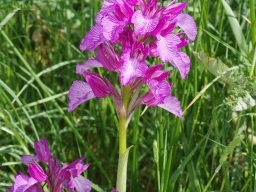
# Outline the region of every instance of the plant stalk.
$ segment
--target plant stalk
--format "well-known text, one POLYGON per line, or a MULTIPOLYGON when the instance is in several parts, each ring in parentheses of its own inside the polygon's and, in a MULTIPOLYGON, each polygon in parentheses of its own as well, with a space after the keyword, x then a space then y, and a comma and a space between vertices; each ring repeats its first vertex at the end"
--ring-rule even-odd
POLYGON ((127 142, 126 138, 127 128, 128 123, 127 120, 128 109, 130 98, 130 88, 128 85, 126 88, 125 86, 122 93, 123 103, 123 110, 120 114, 119 119, 119 155, 118 166, 117 175, 116 188, 118 192, 126 192, 127 169, 128 156, 129 150, 127 150, 127 142))
POLYGON ((127 157, 125 157, 129 154, 126 154, 126 119, 125 117, 121 117, 120 119, 119 126, 119 158, 118 163, 117 180, 117 184, 116 189, 117 187, 118 192, 126 192, 126 188, 127 172, 127 157))

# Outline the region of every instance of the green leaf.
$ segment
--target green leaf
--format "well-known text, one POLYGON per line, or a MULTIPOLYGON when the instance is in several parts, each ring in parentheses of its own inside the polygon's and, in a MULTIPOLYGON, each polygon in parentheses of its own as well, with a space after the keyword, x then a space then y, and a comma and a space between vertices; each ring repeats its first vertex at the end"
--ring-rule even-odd
POLYGON ((239 47, 242 53, 247 53, 247 47, 248 47, 245 40, 242 29, 234 13, 231 8, 225 0, 222 0, 222 3, 226 12, 231 27, 236 40, 239 47))
POLYGON ((200 53, 194 52, 194 55, 197 61, 201 64, 211 73, 217 77, 218 76, 220 76, 220 79, 226 83, 227 83, 230 85, 234 85, 235 83, 233 78, 231 78, 231 75, 232 71, 235 71, 239 69, 239 67, 237 66, 230 68, 220 60, 215 58, 210 57, 206 54, 203 52, 198 52, 200 53))
POLYGON ((242 135, 235 137, 231 142, 225 149, 223 152, 222 156, 221 154, 220 162, 221 164, 225 162, 230 154, 232 153, 237 145, 239 145, 244 138, 244 136, 242 135))
POLYGON ((159 161, 159 154, 158 156, 159 152, 157 142, 158 141, 154 140, 153 145, 153 151, 155 163, 158 165, 159 161))
POLYGON ((10 13, 1 21, 0 26, 0 30, 2 30, 2 29, 9 21, 20 9, 18 8, 14 10, 10 13))
POLYGON ((92 189, 93 189, 98 192, 104 192, 104 190, 97 185, 93 183, 91 183, 92 189))
POLYGON ((127 166, 129 154, 130 149, 134 146, 129 146, 131 147, 127 148, 124 154, 119 156, 118 170, 117 177, 118 178, 117 181, 117 186, 116 186, 119 191, 120 189, 120 192, 125 191, 126 187, 127 170, 127 166))

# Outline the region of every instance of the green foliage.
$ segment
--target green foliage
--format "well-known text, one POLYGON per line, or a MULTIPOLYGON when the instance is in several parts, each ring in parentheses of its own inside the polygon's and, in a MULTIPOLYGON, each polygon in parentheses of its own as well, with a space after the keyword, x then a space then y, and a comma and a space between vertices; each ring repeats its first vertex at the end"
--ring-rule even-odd
MULTIPOLYGON (((191 56, 191 70, 187 79, 182 81, 176 69, 172 71, 171 80, 174 85, 172 93, 180 99, 185 112, 183 121, 158 108, 151 108, 146 110, 142 107, 135 113, 128 129, 128 146, 134 145, 130 150, 128 169, 128 191, 134 192, 149 191, 169 192, 174 191, 231 191, 252 192, 256 190, 255 141, 256 114, 255 107, 256 92, 255 5, 254 0, 238 1, 218 0, 214 1, 200 0, 190 0, 186 11, 194 17, 197 23, 199 33, 196 42, 185 51, 191 56)), ((111 99, 94 100, 82 105, 72 113, 67 113, 67 99, 66 94, 73 80, 78 78, 75 73, 75 64, 93 56, 87 53, 81 53, 78 48, 80 41, 93 24, 94 17, 100 7, 101 1, 78 0, 60 1, 45 0, 15 1, 5 0, 0 2, 0 145, 0 191, 4 191, 12 182, 14 173, 27 169, 19 160, 23 153, 33 153, 32 149, 33 140, 43 136, 47 139, 54 154, 64 161, 69 162, 84 155, 91 164, 87 175, 94 183, 93 188, 97 191, 107 191, 115 185, 118 155, 117 121, 111 99)))

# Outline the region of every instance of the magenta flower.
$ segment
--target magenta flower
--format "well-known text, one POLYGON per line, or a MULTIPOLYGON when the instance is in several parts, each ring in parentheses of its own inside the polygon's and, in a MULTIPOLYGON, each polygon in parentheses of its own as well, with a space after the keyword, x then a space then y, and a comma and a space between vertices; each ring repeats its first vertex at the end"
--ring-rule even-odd
POLYGON ((14 175, 15 179, 15 182, 11 188, 5 192, 33 192, 31 191, 38 192, 43 192, 42 186, 38 184, 38 181, 31 177, 29 177, 22 173, 21 173, 14 175))
POLYGON ((180 13, 185 9, 187 3, 182 2, 178 3, 174 0, 165 7, 157 0, 105 0, 100 10, 95 19, 95 24, 83 39, 80 45, 81 52, 87 50, 90 52, 96 51, 96 57, 90 59, 82 64, 78 64, 76 68, 76 72, 84 77, 85 81, 74 81, 68 93, 69 101, 68 111, 71 112, 80 104, 94 98, 99 98, 112 97, 119 120, 119 154, 116 189, 120 192, 126 192, 127 160, 129 150, 126 145, 126 130, 133 113, 140 105, 145 105, 149 107, 160 107, 183 119, 183 115, 180 103, 177 98, 171 95, 172 84, 168 82, 170 71, 165 71, 164 66, 169 63, 174 67, 178 69, 182 79, 186 78, 190 69, 190 57, 180 50, 196 39, 197 31, 196 25, 192 17, 187 14, 180 13), (106 78, 89 71, 98 67, 100 67, 117 74, 119 78, 119 85, 115 81, 113 84, 106 78), (153 57, 158 59, 160 63, 155 65, 146 60, 153 57))
POLYGON ((50 159, 51 155, 50 150, 46 141, 45 138, 42 138, 40 141, 36 142, 34 142, 34 147, 36 154, 36 155, 39 160, 40 161, 44 163, 47 163, 50 159))
POLYGON ((84 158, 79 159, 68 165, 60 162, 55 158, 51 156, 50 150, 46 141, 43 137, 40 141, 34 142, 34 146, 36 154, 36 156, 26 155, 22 156, 21 161, 27 165, 28 165, 28 169, 29 177, 22 173, 15 175, 15 181, 11 189, 7 190, 9 192, 42 192, 44 191, 40 184, 46 183, 48 187, 48 191, 59 192, 65 190, 81 192, 91 192, 91 182, 87 179, 83 178, 81 175, 89 166, 89 164, 83 164, 84 158), (46 172, 39 163, 39 162, 43 163, 47 168, 46 172))
POLYGON ((83 64, 77 64, 76 72, 85 78, 85 82, 75 80, 69 91, 68 96, 70 101, 68 111, 71 112, 80 104, 95 97, 100 98, 111 96, 115 103, 118 114, 122 113, 123 108, 122 97, 122 91, 124 87, 130 87, 129 91, 131 96, 128 114, 132 114, 135 109, 141 104, 151 107, 158 106, 182 118, 182 112, 179 101, 175 97, 171 96, 171 85, 168 81, 169 71, 163 71, 161 68, 168 62, 178 69, 181 75, 182 79, 185 79, 190 69, 190 59, 185 53, 181 52, 181 48, 187 46, 190 41, 194 41, 197 34, 196 26, 192 17, 187 14, 181 14, 188 3, 176 3, 173 1, 165 7, 156 0, 151 0, 147 1, 141 0, 105 0, 100 11, 96 17, 96 23, 82 41, 80 47, 82 51, 87 50, 91 52, 97 48, 97 54, 96 58, 91 58, 83 64), (94 73, 89 72, 90 68, 102 67, 109 71, 118 73, 120 81, 120 87, 121 93, 106 79, 94 73), (149 57, 161 58, 162 64, 150 66, 146 60, 149 57), (141 91, 142 84, 146 84, 149 90, 146 93, 141 91))

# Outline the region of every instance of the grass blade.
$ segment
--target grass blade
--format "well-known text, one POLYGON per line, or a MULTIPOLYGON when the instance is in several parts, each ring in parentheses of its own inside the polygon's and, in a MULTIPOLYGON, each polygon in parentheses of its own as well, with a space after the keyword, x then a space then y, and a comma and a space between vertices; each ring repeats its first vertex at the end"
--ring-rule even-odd
POLYGON ((222 3, 226 12, 231 27, 236 40, 239 47, 242 53, 244 53, 246 56, 248 52, 248 47, 245 40, 242 29, 234 13, 231 8, 225 0, 222 0, 222 3))

